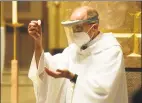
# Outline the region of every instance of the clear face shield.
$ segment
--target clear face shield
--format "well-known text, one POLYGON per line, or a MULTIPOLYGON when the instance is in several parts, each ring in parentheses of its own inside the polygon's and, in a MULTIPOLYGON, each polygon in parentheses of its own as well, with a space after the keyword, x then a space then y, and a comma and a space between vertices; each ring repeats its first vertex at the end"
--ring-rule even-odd
POLYGON ((83 25, 81 24, 76 25, 66 26, 64 28, 68 41, 69 45, 70 44, 75 41, 75 38, 78 38, 76 37, 80 35, 76 35, 74 34, 80 33, 84 31, 83 25))
MULTIPOLYGON (((62 22, 61 23, 64 27, 65 32, 68 40, 69 45, 70 44, 74 42, 75 42, 76 39, 74 38, 80 38, 80 40, 82 38, 83 39, 85 39, 85 37, 83 38, 82 37, 84 36, 80 37, 81 32, 83 34, 84 33, 84 29, 83 24, 86 23, 90 24, 99 23, 99 21, 98 16, 95 16, 91 18, 86 20, 73 20, 62 22)), ((86 42, 82 43, 83 44, 86 42)))

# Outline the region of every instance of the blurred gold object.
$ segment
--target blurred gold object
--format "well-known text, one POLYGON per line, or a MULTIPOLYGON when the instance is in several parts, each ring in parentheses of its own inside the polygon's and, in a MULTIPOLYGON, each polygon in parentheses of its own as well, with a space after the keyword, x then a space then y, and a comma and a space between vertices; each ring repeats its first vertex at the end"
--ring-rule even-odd
POLYGON ((1 15, 1 27, 3 27, 5 25, 4 20, 4 3, 5 2, 1 1, 1 5, 0 9, 1 15))
POLYGON ((55 1, 54 3, 57 7, 58 5, 59 7, 60 3, 59 1, 55 1))
POLYGON ((113 33, 113 34, 115 37, 115 39, 116 37, 119 42, 122 48, 124 56, 126 56, 130 54, 133 50, 132 49, 132 43, 133 41, 131 37, 132 37, 133 33, 122 33, 124 34, 120 33, 113 33))
MULTIPOLYGON (((133 44, 134 42, 133 52, 129 55, 127 56, 130 57, 141 57, 140 53, 139 55, 138 52, 138 36, 137 38, 138 33, 136 36, 136 34, 138 31, 138 22, 139 24, 138 18, 140 17, 141 13, 139 10, 138 12, 132 13, 129 14, 133 16, 134 16, 134 27, 133 32, 134 30, 133 39, 134 39, 133 42, 134 40, 133 44)), ((139 35, 140 35, 140 34, 139 33, 139 35)))

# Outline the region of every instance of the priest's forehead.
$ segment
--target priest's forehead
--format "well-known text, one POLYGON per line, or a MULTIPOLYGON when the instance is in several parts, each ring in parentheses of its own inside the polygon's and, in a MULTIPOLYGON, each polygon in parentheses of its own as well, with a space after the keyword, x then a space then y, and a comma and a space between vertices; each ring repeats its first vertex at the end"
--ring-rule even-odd
POLYGON ((76 9, 75 9, 70 18, 72 20, 85 20, 89 18, 91 18, 97 15, 98 16, 99 16, 98 13, 94 8, 86 6, 81 6, 83 7, 80 7, 76 9))

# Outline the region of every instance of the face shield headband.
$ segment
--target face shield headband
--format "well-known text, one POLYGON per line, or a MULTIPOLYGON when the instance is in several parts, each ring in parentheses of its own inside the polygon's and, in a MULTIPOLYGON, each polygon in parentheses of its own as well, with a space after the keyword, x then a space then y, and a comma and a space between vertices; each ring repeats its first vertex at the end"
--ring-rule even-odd
POLYGON ((62 25, 65 26, 70 26, 79 24, 88 23, 89 24, 96 23, 100 24, 99 23, 98 15, 96 16, 95 16, 86 20, 70 20, 61 22, 62 25))

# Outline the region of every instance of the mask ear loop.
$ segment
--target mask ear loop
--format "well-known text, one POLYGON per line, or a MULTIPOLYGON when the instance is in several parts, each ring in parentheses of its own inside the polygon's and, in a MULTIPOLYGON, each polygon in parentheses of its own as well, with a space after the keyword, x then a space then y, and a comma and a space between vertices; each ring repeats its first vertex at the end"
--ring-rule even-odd
MULTIPOLYGON (((96 25, 94 23, 91 28, 87 31, 87 35, 89 33, 91 29, 96 25)), ((91 41, 94 36, 94 34, 90 37, 90 41, 89 42, 91 41)))

